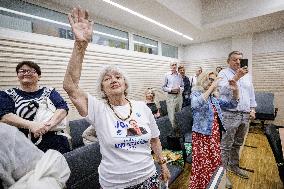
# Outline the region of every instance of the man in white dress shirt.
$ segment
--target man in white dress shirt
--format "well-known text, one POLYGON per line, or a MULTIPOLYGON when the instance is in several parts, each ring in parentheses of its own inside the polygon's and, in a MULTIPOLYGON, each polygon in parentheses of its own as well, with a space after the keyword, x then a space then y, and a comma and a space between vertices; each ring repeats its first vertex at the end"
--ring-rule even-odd
POLYGON ((203 74, 201 73, 203 72, 202 67, 199 66, 196 71, 195 75, 190 77, 190 81, 192 84, 192 86, 195 86, 197 82, 199 75, 203 74))
MULTIPOLYGON (((243 178, 248 179, 248 175, 244 170, 239 167, 239 162, 240 156, 239 152, 249 128, 249 120, 255 118, 255 108, 257 105, 255 100, 255 96, 254 89, 251 76, 248 72, 247 66, 240 68, 240 61, 243 55, 240 51, 232 51, 228 56, 228 68, 221 70, 218 76, 223 79, 219 82, 220 98, 226 99, 231 96, 230 91, 228 80, 233 80, 237 81, 240 97, 239 102, 237 107, 233 109, 223 109, 223 119, 224 127, 227 131, 222 134, 221 148, 223 165, 225 166, 227 170, 243 178)), ((230 181, 228 180, 226 185, 230 186, 230 181)))
POLYGON ((165 77, 164 82, 162 87, 163 91, 168 93, 166 101, 167 105, 168 116, 172 124, 172 126, 175 130, 176 128, 175 117, 174 117, 176 112, 180 111, 182 107, 182 93, 184 89, 184 85, 183 80, 181 76, 177 71, 177 63, 175 62, 171 62, 170 65, 171 71, 165 74, 165 77))

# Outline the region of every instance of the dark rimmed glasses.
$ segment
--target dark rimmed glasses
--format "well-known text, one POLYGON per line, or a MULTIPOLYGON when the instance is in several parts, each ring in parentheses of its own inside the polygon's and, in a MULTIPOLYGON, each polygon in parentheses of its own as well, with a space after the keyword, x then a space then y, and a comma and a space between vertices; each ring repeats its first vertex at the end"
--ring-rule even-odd
POLYGON ((18 72, 18 74, 24 75, 25 74, 36 74, 37 73, 36 70, 32 69, 31 70, 27 69, 20 69, 18 72))

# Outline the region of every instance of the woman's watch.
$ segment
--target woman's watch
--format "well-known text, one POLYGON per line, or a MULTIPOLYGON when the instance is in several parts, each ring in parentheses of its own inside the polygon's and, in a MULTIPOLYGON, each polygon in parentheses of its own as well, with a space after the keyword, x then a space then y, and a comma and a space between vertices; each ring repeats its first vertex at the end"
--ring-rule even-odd
POLYGON ((159 166, 160 165, 164 165, 163 164, 167 163, 167 160, 164 158, 158 161, 159 166))

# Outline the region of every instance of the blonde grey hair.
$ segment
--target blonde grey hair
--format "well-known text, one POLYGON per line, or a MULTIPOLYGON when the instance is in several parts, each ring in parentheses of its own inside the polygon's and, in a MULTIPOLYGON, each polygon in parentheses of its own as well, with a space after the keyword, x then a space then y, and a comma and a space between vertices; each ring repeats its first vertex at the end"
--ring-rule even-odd
MULTIPOLYGON (((197 81, 196 86, 193 87, 192 90, 195 90, 204 92, 206 87, 207 87, 209 83, 208 84, 209 80, 209 75, 214 74, 217 78, 217 76, 216 72, 212 71, 211 72, 207 72, 209 73, 199 75, 197 81)), ((215 96, 218 96, 218 91, 216 89, 211 93, 215 96)))
POLYGON ((170 62, 169 65, 172 66, 173 64, 177 64, 175 65, 178 66, 178 63, 176 62, 170 62))
POLYGON ((126 74, 119 68, 115 66, 109 65, 104 67, 99 74, 98 82, 98 86, 97 87, 100 94, 101 98, 106 99, 107 97, 103 89, 102 83, 104 78, 107 73, 110 73, 115 72, 121 75, 124 79, 126 87, 126 91, 125 89, 124 93, 126 97, 129 94, 130 90, 130 86, 128 78, 126 74))
POLYGON ((153 88, 147 88, 145 91, 145 96, 148 92, 152 92, 151 93, 155 98, 155 92, 153 88))

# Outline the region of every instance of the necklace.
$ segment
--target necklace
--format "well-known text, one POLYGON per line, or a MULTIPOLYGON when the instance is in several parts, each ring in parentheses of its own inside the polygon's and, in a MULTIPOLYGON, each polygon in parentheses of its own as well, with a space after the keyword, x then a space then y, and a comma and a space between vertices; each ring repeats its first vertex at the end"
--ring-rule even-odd
POLYGON ((107 101, 107 102, 113 112, 117 118, 118 118, 123 121, 125 121, 130 118, 130 117, 132 113, 132 105, 130 101, 126 98, 125 98, 127 102, 128 102, 130 107, 130 111, 129 115, 125 118, 120 117, 116 112, 111 104, 110 103, 108 98, 107 101))

